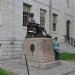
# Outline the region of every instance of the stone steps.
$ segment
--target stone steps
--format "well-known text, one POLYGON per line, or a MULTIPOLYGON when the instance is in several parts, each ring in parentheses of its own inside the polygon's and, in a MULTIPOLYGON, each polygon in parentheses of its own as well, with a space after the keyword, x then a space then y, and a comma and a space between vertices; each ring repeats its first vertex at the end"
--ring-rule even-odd
POLYGON ((61 44, 60 51, 61 49, 61 52, 73 53, 75 53, 75 47, 73 47, 69 44, 64 43, 66 44, 61 44))

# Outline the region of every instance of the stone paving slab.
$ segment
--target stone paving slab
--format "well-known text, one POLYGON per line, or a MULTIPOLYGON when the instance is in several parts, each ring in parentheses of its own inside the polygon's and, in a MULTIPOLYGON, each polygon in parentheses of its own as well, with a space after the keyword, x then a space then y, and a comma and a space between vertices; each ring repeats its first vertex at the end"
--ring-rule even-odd
POLYGON ((71 71, 73 72, 69 72, 65 74, 62 75, 75 75, 75 71, 71 71))
MULTIPOLYGON (((73 62, 67 62, 61 61, 61 65, 59 66, 54 67, 49 69, 41 69, 29 66, 29 69, 30 75, 75 75, 74 72, 75 74, 74 70, 75 72, 75 63, 73 62)), ((11 71, 12 72, 18 73, 16 74, 18 75, 28 75, 27 72, 26 65, 24 65, 20 63, 22 61, 20 60, 8 60, 4 61, 0 61, 0 67, 4 68, 11 71)))

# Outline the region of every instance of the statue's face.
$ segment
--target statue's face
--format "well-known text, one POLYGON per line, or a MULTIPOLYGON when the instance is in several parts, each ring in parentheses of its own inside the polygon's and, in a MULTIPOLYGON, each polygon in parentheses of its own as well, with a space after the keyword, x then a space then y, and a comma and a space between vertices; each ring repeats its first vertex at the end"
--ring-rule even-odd
POLYGON ((67 25, 71 24, 70 23, 70 20, 67 20, 67 25))
POLYGON ((34 17, 34 16, 33 12, 31 15, 30 13, 30 17, 34 17))

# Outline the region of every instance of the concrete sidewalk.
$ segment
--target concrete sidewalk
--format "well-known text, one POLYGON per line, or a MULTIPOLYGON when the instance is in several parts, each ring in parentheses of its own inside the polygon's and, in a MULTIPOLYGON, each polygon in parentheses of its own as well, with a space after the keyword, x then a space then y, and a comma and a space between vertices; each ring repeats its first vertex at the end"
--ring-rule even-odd
MULTIPOLYGON (((75 63, 73 62, 69 62, 61 61, 61 65, 53 68, 47 69, 41 69, 29 66, 31 67, 29 67, 30 75, 75 75, 75 63)), ((2 67, 3 68, 11 71, 17 73, 17 75, 28 75, 27 72, 26 65, 22 64, 21 65, 21 60, 15 60, 17 59, 13 60, 8 60, 0 61, 0 67, 2 67)))

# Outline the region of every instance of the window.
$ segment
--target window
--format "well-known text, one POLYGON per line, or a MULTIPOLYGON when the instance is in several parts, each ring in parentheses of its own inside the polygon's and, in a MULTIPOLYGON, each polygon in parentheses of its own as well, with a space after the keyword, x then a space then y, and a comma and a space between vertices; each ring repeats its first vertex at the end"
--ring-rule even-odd
POLYGON ((67 6, 69 9, 69 0, 67 0, 67 6))
POLYGON ((24 3, 23 6, 23 26, 26 26, 27 23, 27 19, 30 13, 31 9, 31 5, 24 3))
POLYGON ((57 14, 54 14, 53 12, 53 31, 56 31, 56 27, 57 21, 57 14))
POLYGON ((41 26, 45 26, 45 16, 46 10, 40 9, 40 24, 41 26))

